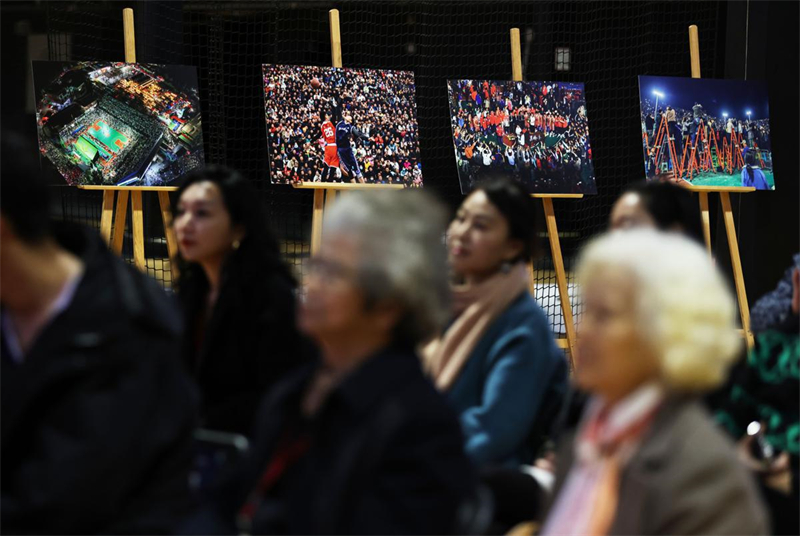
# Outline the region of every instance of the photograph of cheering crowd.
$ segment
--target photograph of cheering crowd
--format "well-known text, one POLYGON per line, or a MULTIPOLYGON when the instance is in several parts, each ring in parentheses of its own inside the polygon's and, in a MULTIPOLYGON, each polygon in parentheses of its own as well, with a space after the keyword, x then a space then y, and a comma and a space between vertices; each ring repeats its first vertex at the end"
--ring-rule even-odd
POLYGON ((753 187, 760 190, 771 190, 775 188, 773 169, 767 88, 765 83, 759 81, 725 80, 639 76, 643 156, 647 179, 668 176, 674 180, 700 186, 716 186, 753 187))
POLYGON ((305 182, 329 182, 401 185, 407 187, 422 187, 422 176, 415 97, 414 72, 264 64, 263 70, 268 146, 272 182, 278 184, 305 182))
POLYGON ((530 193, 572 193, 595 194, 596 190, 583 83, 461 80, 449 80, 448 85, 451 121, 461 191, 466 194, 485 179, 502 174, 512 177, 521 182, 530 193))
POLYGON ((204 163, 203 144, 196 67, 112 62, 88 62, 72 63, 35 61, 33 65, 37 126, 41 153, 52 163, 70 185, 173 186, 180 177, 204 163))

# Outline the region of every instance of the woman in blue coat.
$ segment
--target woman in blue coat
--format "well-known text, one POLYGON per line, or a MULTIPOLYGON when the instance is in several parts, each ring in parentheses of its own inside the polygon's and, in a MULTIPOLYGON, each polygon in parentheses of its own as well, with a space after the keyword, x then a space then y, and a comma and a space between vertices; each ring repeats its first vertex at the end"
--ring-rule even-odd
POLYGON ((427 368, 439 389, 444 392, 458 412, 466 442, 465 450, 478 466, 499 465, 510 467, 533 462, 536 447, 558 409, 566 386, 567 368, 563 353, 556 347, 547 318, 528 291, 528 274, 525 262, 531 258, 535 241, 534 202, 517 181, 495 179, 484 183, 464 200, 448 230, 448 247, 451 266, 458 284, 453 286, 453 320, 441 337, 428 345, 424 353, 427 368))

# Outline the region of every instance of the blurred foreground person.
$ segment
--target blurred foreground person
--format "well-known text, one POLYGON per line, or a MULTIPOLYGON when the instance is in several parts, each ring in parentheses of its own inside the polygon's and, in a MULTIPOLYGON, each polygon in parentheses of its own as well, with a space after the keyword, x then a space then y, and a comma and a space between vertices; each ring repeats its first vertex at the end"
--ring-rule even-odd
MULTIPOLYGON (((612 207, 608 225, 611 230, 652 229, 681 234, 703 245, 704 241, 699 208, 690 191, 677 183, 666 179, 658 181, 643 181, 630 184, 623 191, 612 207)), ((573 384, 568 392, 566 404, 556 426, 557 433, 564 429, 576 426, 589 396, 573 384)))
POLYGON ((2 196, 0 200, 0 294, 2 326, 2 494, 0 500, 0 530, 5 534, 169 533, 175 520, 185 516, 189 498, 188 475, 192 459, 192 432, 196 423, 197 396, 177 357, 181 332, 180 315, 158 285, 114 256, 95 232, 67 223, 50 223, 47 187, 38 171, 33 148, 11 132, 2 133, 2 196))
POLYGON ((673 182, 642 181, 627 186, 612 207, 609 226, 613 230, 637 228, 654 228, 664 231, 672 231, 680 233, 703 244, 703 238, 699 208, 696 201, 689 190, 673 182))
POLYGON ((323 241, 319 254, 308 262, 305 300, 300 313, 300 327, 320 345, 322 360, 306 367, 278 387, 259 415, 256 439, 248 459, 228 479, 222 478, 210 505, 188 523, 184 532, 229 533, 236 530, 259 534, 446 534, 457 530, 457 509, 474 487, 456 416, 424 375, 414 348, 441 327, 447 316, 447 264, 441 241, 444 229, 442 209, 421 191, 352 193, 343 198, 327 213, 323 241))
POLYGON ((307 360, 308 350, 298 334, 295 322, 295 281, 280 256, 277 241, 270 235, 257 193, 246 179, 236 171, 219 166, 210 166, 188 175, 177 193, 174 221, 180 252, 177 291, 183 308, 187 326, 183 349, 184 361, 200 386, 202 427, 247 435, 251 435, 253 422, 260 401, 270 388, 296 366, 307 360))
POLYGON ((526 263, 533 256, 536 233, 534 202, 518 182, 506 179, 495 179, 483 183, 464 200, 448 230, 449 259, 457 282, 452 288, 453 296, 452 321, 441 337, 425 347, 426 365, 436 383, 459 413, 468 454, 478 466, 496 465, 514 469, 525 463, 531 463, 561 403, 567 384, 567 365, 563 353, 557 348, 546 316, 529 292, 529 278, 526 263))
POLYGON ((620 534, 763 534, 767 531, 766 517, 753 482, 738 461, 732 443, 715 427, 695 396, 721 383, 742 342, 735 329, 736 309, 731 294, 703 248, 681 236, 647 229, 608 234, 592 242, 583 254, 578 270, 584 301, 579 333, 575 381, 592 396, 576 433, 563 437, 557 463, 556 498, 542 533, 547 535, 620 534))

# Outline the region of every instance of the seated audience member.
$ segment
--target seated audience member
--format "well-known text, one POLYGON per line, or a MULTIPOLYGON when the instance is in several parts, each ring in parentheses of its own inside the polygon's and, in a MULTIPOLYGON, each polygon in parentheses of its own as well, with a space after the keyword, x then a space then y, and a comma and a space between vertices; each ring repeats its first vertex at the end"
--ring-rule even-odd
POLYGON ((656 228, 663 231, 675 231, 702 243, 703 239, 699 208, 690 191, 672 182, 641 181, 627 186, 612 207, 609 225, 612 230, 636 228, 641 227, 656 228))
POLYGON ((156 284, 112 254, 96 232, 65 222, 54 223, 49 220, 48 188, 40 172, 34 147, 13 132, 2 132, 2 195, 0 199, 0 293, 2 328, 2 401, 0 531, 5 534, 165 533, 172 529, 174 521, 185 516, 189 503, 188 475, 192 461, 192 433, 196 424, 197 395, 178 358, 181 330, 180 313, 156 284))
POLYGON ((717 419, 739 443, 740 460, 758 477, 761 490, 770 510, 773 534, 799 534, 797 505, 800 501, 798 467, 800 420, 798 413, 798 398, 800 394, 800 287, 800 254, 798 254, 776 289, 758 300, 752 310, 751 323, 754 332, 755 346, 747 358, 736 364, 716 415, 717 419), (759 423, 760 431, 754 434, 748 427, 753 422, 759 423))
POLYGON ((202 427, 249 435, 260 400, 274 384, 307 358, 308 351, 297 331, 295 321, 295 282, 288 268, 280 258, 278 244, 269 232, 258 195, 246 179, 237 172, 224 167, 210 166, 187 176, 177 194, 174 221, 180 252, 177 290, 186 320, 183 356, 189 370, 199 384, 202 399, 201 414, 202 427))
POLYGON ((444 230, 442 209, 421 191, 352 193, 340 200, 327 214, 321 252, 309 261, 305 297, 300 313, 300 328, 319 344, 322 361, 308 365, 277 387, 259 414, 256 439, 248 459, 227 478, 221 478, 209 506, 188 522, 183 531, 204 533, 240 530, 255 534, 445 534, 456 530, 457 508, 474 488, 471 467, 463 451, 463 442, 456 415, 424 375, 414 347, 441 327, 447 316, 447 264, 441 238, 444 230))
POLYGON ((716 427, 695 396, 721 383, 742 342, 735 329, 736 307, 725 282, 702 247, 680 235, 649 230, 635 230, 602 236, 587 247, 579 263, 578 278, 582 285, 583 304, 574 381, 592 396, 576 433, 563 437, 558 453, 556 497, 543 531, 543 535, 624 534, 765 534, 767 519, 752 479, 738 462, 733 445, 716 427))
MULTIPOLYGON (((610 230, 622 230, 642 228, 654 228, 662 231, 679 233, 699 243, 704 243, 699 209, 690 191, 673 182, 662 180, 661 182, 647 181, 637 182, 627 186, 612 207, 609 223, 610 230)), ((572 385, 567 395, 567 401, 556 425, 556 433, 566 427, 573 427, 577 424, 588 396, 572 385)))
POLYGON ((449 262, 458 282, 452 288, 453 296, 452 321, 441 337, 425 347, 426 365, 438 388, 443 391, 459 414, 462 428, 466 437, 465 450, 478 466, 501 465, 512 469, 533 461, 537 442, 555 413, 555 408, 559 407, 566 387, 567 365, 563 353, 556 347, 547 318, 529 292, 527 264, 533 254, 535 233, 533 200, 517 182, 506 179, 494 179, 484 183, 464 200, 448 230, 449 262))

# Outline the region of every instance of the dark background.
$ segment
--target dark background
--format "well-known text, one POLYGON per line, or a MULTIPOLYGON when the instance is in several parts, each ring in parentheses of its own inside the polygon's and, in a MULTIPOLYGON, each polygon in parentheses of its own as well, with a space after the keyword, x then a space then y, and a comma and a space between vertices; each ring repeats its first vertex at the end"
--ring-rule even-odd
MULTIPOLYGON (((446 80, 458 78, 510 79, 509 28, 521 27, 524 79, 585 82, 598 194, 579 200, 557 200, 555 206, 568 271, 580 244, 605 228, 611 204, 625 184, 642 178, 638 88, 637 75, 690 76, 687 26, 699 25, 702 75, 709 78, 762 79, 768 81, 777 191, 733 195, 748 295, 751 302, 775 285, 798 247, 798 112, 798 3, 789 1, 692 2, 548 2, 424 1, 380 2, 152 1, 143 2, 79 1, 2 2, 2 121, 35 136, 34 117, 25 111, 30 59, 75 60, 122 60, 122 8, 135 9, 137 61, 198 66, 207 161, 237 167, 254 181, 290 260, 297 263, 307 254, 312 193, 269 184, 260 64, 265 63, 330 65, 328 9, 340 9, 344 66, 412 70, 416 73, 418 114, 425 186, 453 207, 461 200, 450 132, 446 80), (555 71, 554 47, 571 47, 572 71, 555 71), (29 43, 45 43, 36 53, 28 54, 29 43)), ((56 217, 99 225, 101 194, 54 185, 56 217)), ((145 193, 147 257, 165 257, 155 194, 145 193)), ((720 266, 729 269, 727 243, 717 199, 711 195, 712 233, 720 266)), ((537 283, 554 285, 547 254, 540 259, 537 283)), ((554 288, 545 301, 557 302, 554 288)))

